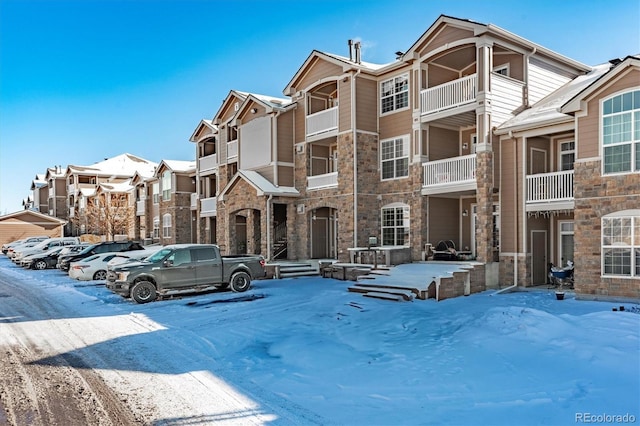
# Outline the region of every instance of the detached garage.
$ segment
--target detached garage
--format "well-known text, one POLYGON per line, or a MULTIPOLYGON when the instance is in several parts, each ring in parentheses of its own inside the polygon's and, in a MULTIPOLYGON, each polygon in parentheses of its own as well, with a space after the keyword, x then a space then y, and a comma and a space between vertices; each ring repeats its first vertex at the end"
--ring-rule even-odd
POLYGON ((66 221, 37 212, 28 210, 24 210, 5 215, 0 217, 0 245, 17 240, 33 236, 41 236, 60 237, 64 236, 64 227, 66 221))

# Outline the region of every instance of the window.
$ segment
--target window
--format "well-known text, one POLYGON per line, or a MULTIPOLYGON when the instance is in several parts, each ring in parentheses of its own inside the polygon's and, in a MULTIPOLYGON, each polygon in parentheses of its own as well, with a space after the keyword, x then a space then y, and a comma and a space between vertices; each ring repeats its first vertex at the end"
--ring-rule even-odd
POLYGON ((381 211, 382 225, 382 246, 409 246, 409 226, 410 222, 409 209, 409 205, 397 203, 383 207, 381 211))
POLYGON ((169 171, 165 171, 162 175, 162 199, 166 201, 166 200, 170 200, 171 196, 170 194, 171 192, 171 172, 169 171))
POLYGON ((153 229, 152 238, 159 238, 159 217, 155 216, 153 220, 153 229))
POLYGON ((507 63, 508 64, 504 64, 494 67, 493 72, 504 76, 509 76, 509 64, 507 63))
POLYGON ((172 223, 171 216, 170 214, 166 214, 164 215, 163 216, 163 238, 170 238, 171 234, 171 227, 172 223))
POLYGON ((615 96, 602 102, 602 134, 603 156, 603 174, 636 172, 640 171, 640 89, 615 96))
POLYGON ((574 169, 575 153, 575 143, 572 141, 568 142, 562 142, 559 147, 560 149, 559 160, 560 162, 559 167, 561 171, 572 170, 574 169))
POLYGON ((399 178, 408 176, 409 150, 409 146, 408 137, 401 137, 399 138, 381 141, 381 162, 382 178, 383 180, 399 178))
POLYGON ((159 202, 159 183, 157 182, 152 184, 152 192, 153 204, 158 204, 159 202))
POLYGON ((558 221, 559 226, 560 250, 560 266, 565 266, 568 261, 574 261, 574 222, 570 221, 558 221))
POLYGON ((409 92, 408 81, 408 74, 403 74, 403 75, 381 82, 381 113, 385 113, 408 107, 408 96, 409 92))
POLYGON ((602 217, 602 276, 613 276, 640 277, 640 210, 627 210, 602 217))

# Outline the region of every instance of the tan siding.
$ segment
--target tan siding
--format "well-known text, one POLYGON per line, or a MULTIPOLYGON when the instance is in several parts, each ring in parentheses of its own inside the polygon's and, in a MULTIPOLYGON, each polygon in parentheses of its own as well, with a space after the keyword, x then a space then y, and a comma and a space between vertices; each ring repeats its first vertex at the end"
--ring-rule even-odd
POLYGON ((493 55, 493 67, 495 68, 505 64, 509 64, 509 77, 520 81, 524 81, 523 56, 520 54, 512 53, 514 54, 509 54, 493 55))
POLYGON ((430 65, 427 72, 428 78, 428 87, 433 87, 459 78, 459 74, 451 70, 445 69, 434 65, 430 65))
POLYGON ((430 242, 435 246, 440 240, 453 240, 457 246, 459 238, 459 215, 457 214, 459 210, 459 203, 458 199, 454 199, 431 197, 429 199, 429 213, 428 217, 429 235, 430 242))
POLYGON ((472 145, 471 136, 477 132, 475 128, 471 129, 469 129, 461 131, 461 144, 462 142, 461 151, 461 155, 467 155, 471 154, 472 145), (468 144, 466 148, 464 148, 464 144, 468 144))
POLYGON ((459 140, 458 131, 430 126, 428 134, 429 134, 428 156, 430 161, 433 161, 441 159, 455 157, 459 155, 459 140))
POLYGON ((434 37, 432 39, 428 40, 420 46, 418 46, 418 50, 421 56, 431 51, 449 43, 459 40, 474 37, 473 32, 469 30, 447 26, 434 37))
POLYGON ((251 102, 243 108, 242 113, 238 117, 243 125, 256 118, 267 116, 266 108, 261 104, 255 102, 251 102), (257 111, 256 113, 250 112, 254 107, 257 111))
POLYGON ((384 139, 407 134, 412 134, 412 112, 409 108, 400 112, 387 114, 380 117, 379 122, 380 127, 379 131, 381 139, 384 139))
POLYGON ((493 156, 493 166, 494 186, 495 190, 500 188, 500 175, 501 171, 500 166, 501 166, 500 155, 501 146, 498 142, 498 138, 493 136, 492 140, 493 156))
POLYGON ((516 189, 522 188, 522 177, 519 173, 521 161, 522 162, 521 141, 519 138, 518 143, 518 147, 517 160, 514 156, 514 143, 511 139, 501 142, 502 168, 502 180, 500 189, 501 207, 501 251, 511 253, 516 250, 515 244, 516 220, 516 214, 519 214, 522 197, 522 190, 518 191, 517 208, 514 199, 516 196, 516 189))
POLYGON ((293 130, 294 111, 287 111, 280 115, 277 120, 277 161, 288 162, 294 162, 293 130))
POLYGON ((43 236, 58 237, 62 236, 62 227, 57 224, 52 224, 42 225, 31 223, 27 220, 33 220, 28 217, 25 217, 26 220, 20 220, 16 218, 7 219, 0 222, 0 245, 17 240, 33 236, 43 236))
POLYGON ((294 122, 295 126, 294 131, 294 142, 296 143, 305 141, 305 135, 306 125, 305 118, 306 111, 304 102, 305 101, 301 100, 297 102, 297 106, 294 111, 294 122))
POLYGON ((339 76, 343 74, 343 71, 341 67, 335 64, 323 60, 317 59, 309 68, 309 69, 303 77, 296 85, 295 89, 298 90, 304 89, 312 85, 322 79, 335 76, 339 76))
POLYGON ((377 132, 377 81, 359 78, 355 81, 357 86, 356 93, 356 126, 359 130, 363 130, 373 132, 377 132))
POLYGON ((600 138, 600 100, 614 94, 633 87, 638 87, 640 80, 640 71, 631 71, 599 93, 596 97, 588 102, 587 106, 588 116, 578 118, 578 128, 577 159, 591 158, 600 156, 599 142, 600 138))
POLYGON ((278 166, 278 184, 281 186, 285 186, 294 187, 294 171, 293 167, 283 166, 278 166))
POLYGON ((339 81, 338 93, 339 103, 339 109, 338 124, 340 132, 348 130, 352 128, 351 123, 351 79, 349 79, 345 82, 339 81))
POLYGON ((194 178, 188 176, 178 175, 176 177, 176 192, 184 192, 195 193, 195 185, 192 181, 194 178))
POLYGON ((274 168, 273 166, 270 166, 262 168, 256 170, 258 173, 270 182, 274 183, 275 181, 275 173, 274 168))

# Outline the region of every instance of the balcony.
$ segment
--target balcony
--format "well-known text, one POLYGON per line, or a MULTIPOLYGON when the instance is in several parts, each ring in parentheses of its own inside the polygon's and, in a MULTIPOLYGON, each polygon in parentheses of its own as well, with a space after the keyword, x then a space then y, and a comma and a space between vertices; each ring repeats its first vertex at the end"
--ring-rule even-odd
POLYGON ((314 190, 330 188, 334 188, 338 186, 338 173, 336 172, 329 173, 307 177, 307 190, 314 190))
POLYGON ((474 191, 477 189, 476 176, 476 154, 462 156, 423 163, 423 178, 422 195, 428 195, 464 191, 474 191))
POLYGON ((469 76, 426 89, 420 91, 420 95, 421 115, 431 114, 463 105, 474 103, 477 95, 477 73, 469 76))
POLYGON ((338 129, 338 106, 307 115, 306 120, 306 136, 310 137, 333 131, 338 129))
POLYGON ((190 195, 190 209, 193 210, 197 210, 198 193, 193 193, 191 194, 190 195))
POLYGON ((145 215, 146 207, 146 200, 140 200, 136 202, 136 216, 141 216, 145 215))
POLYGON ((227 158, 228 162, 233 162, 237 160, 238 154, 238 139, 227 142, 227 158))
MULTIPOLYGON (((217 154, 212 154, 199 158, 198 163, 199 161, 199 172, 202 173, 208 172, 216 169, 218 165, 217 154)), ((236 146, 236 156, 237 154, 237 144, 236 146)))
POLYGON ((201 204, 200 217, 216 216, 217 212, 217 197, 212 197, 208 198, 204 198, 200 200, 201 204))
POLYGON ((75 209, 74 207, 70 207, 69 210, 69 217, 71 218, 75 217, 75 209))
POLYGON ((574 208, 575 204, 574 200, 573 183, 574 171, 571 170, 556 172, 544 173, 526 176, 526 206, 525 208, 527 212, 563 210, 569 210, 574 208))

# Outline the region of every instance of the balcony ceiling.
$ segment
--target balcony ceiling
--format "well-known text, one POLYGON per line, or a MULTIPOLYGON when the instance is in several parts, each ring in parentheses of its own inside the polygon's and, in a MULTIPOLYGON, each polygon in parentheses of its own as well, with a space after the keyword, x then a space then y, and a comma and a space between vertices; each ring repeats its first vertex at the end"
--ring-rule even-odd
POLYGON ((446 54, 433 60, 432 63, 451 69, 460 71, 467 68, 476 61, 476 51, 475 46, 467 46, 446 54))
POLYGON ((427 117, 429 123, 442 126, 443 127, 452 128, 471 127, 476 125, 476 119, 475 106, 474 109, 466 112, 453 115, 446 116, 446 113, 450 113, 448 109, 439 113, 433 114, 433 116, 442 115, 444 116, 440 118, 430 119, 434 117, 427 117))

